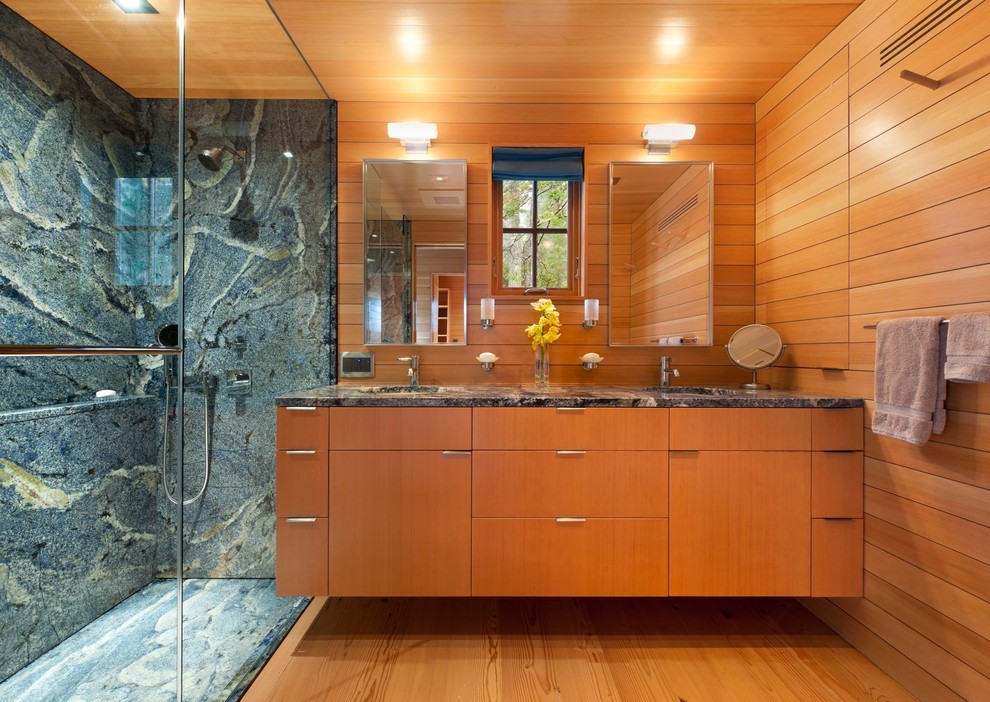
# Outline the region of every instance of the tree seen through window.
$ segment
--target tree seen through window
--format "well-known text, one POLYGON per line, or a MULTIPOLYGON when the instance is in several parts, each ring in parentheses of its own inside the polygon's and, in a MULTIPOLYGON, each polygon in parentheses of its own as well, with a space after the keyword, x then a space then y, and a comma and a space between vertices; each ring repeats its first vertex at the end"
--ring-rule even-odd
POLYGON ((515 181, 502 181, 502 286, 506 288, 568 288, 568 241, 569 183, 565 181, 515 181))

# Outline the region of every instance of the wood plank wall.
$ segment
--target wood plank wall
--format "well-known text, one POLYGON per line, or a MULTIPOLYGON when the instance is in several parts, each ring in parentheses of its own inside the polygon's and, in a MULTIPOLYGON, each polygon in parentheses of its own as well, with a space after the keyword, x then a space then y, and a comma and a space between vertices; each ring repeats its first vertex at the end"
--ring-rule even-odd
MULTIPOLYGON (((879 50, 940 4, 919 0, 868 0, 757 103, 757 319, 779 328, 790 347, 782 367, 766 374, 776 383, 799 389, 872 397, 876 332, 863 326, 896 317, 990 310, 990 2, 971 1, 887 66, 880 67, 879 50), (935 92, 899 79, 902 68, 944 81, 935 92)), ((866 438, 865 598, 806 602, 808 607, 922 700, 990 700, 990 387, 952 383, 949 392, 947 429, 922 447, 875 436, 868 429, 873 403, 868 403, 866 438)))
POLYGON ((362 350, 362 277, 361 160, 405 158, 403 148, 385 137, 387 121, 437 122, 440 135, 428 152, 431 159, 467 159, 468 165, 468 346, 376 347, 377 383, 403 382, 407 365, 394 359, 412 352, 421 355, 423 384, 464 383, 531 383, 533 352, 522 329, 536 318, 527 302, 498 302, 495 327, 484 331, 478 322, 480 301, 489 291, 490 146, 577 145, 586 148, 586 296, 601 299, 601 323, 590 331, 581 327, 584 306, 580 300, 560 304, 564 335, 552 348, 552 383, 658 383, 658 359, 665 351, 674 357, 683 384, 736 383, 746 377, 728 363, 723 347, 608 348, 608 164, 612 161, 714 160, 715 164, 714 343, 723 345, 735 329, 754 320, 754 105, 741 104, 660 104, 652 105, 399 103, 379 102, 339 103, 339 153, 338 335, 340 351, 362 350), (649 157, 640 136, 644 123, 669 122, 696 123, 696 138, 677 147, 671 157, 649 157), (577 359, 590 350, 607 357, 597 371, 584 371, 577 359), (501 357, 494 371, 485 374, 474 359, 483 350, 501 357))
POLYGON ((647 343, 652 339, 668 337, 675 334, 698 337, 699 343, 709 343, 706 326, 709 298, 708 262, 709 194, 707 166, 694 166, 689 169, 632 223, 630 260, 635 262, 631 278, 629 313, 630 340, 634 343, 647 343), (693 196, 697 196, 697 203, 658 233, 658 225, 693 196))

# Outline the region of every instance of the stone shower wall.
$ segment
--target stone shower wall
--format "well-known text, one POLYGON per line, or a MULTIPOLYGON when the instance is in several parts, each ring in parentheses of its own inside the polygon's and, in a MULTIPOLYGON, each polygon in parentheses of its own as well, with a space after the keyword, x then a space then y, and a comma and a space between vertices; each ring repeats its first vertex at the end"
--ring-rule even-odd
POLYGON ((134 438, 157 434, 158 404, 154 398, 131 397, 0 413, 0 680, 6 678, 151 581, 156 576, 156 564, 171 553, 160 554, 162 522, 154 519, 160 484, 155 443, 134 438))
MULTIPOLYGON (((135 320, 149 315, 149 288, 119 282, 128 272, 118 269, 118 250, 129 243, 115 206, 115 188, 122 178, 139 178, 151 172, 150 159, 136 155, 148 139, 139 122, 138 102, 9 10, 0 4, 0 343, 128 345, 151 342, 151 337, 137 339, 135 320)), ((109 388, 127 392, 146 382, 145 372, 132 356, 83 359, 0 359, 1 410, 62 403, 91 398, 96 389, 109 388)))
MULTIPOLYGON (((186 102, 186 273, 185 286, 186 317, 185 374, 199 383, 203 370, 219 381, 212 405, 212 463, 209 485, 203 497, 185 509, 185 564, 189 577, 274 577, 274 397, 285 392, 330 384, 335 355, 331 310, 335 309, 334 152, 335 104, 326 101, 233 100, 191 100, 186 102), (226 152, 220 172, 209 171, 197 161, 196 152, 223 144, 245 154, 243 168, 226 152), (250 395, 231 394, 225 387, 227 371, 249 370, 253 382, 250 395)), ((186 495, 192 497, 202 484, 204 465, 203 397, 195 387, 185 396, 186 495)), ((176 125, 175 103, 155 100, 147 104, 150 129, 157 141, 176 125)), ((171 515, 163 500, 163 516, 171 515)), ((165 573, 175 564, 163 562, 165 573)))

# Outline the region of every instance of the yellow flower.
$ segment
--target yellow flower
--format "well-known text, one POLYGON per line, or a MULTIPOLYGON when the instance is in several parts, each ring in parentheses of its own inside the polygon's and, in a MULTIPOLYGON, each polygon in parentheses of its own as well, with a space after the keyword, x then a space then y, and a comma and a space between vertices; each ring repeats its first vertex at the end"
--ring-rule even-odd
POLYGON ((545 298, 529 304, 541 314, 535 323, 525 328, 526 333, 531 339, 532 348, 536 350, 541 347, 545 347, 560 338, 560 316, 550 299, 545 298))
POLYGON ((547 298, 541 298, 537 302, 531 303, 531 306, 538 311, 543 312, 554 312, 555 308, 551 300, 547 298))

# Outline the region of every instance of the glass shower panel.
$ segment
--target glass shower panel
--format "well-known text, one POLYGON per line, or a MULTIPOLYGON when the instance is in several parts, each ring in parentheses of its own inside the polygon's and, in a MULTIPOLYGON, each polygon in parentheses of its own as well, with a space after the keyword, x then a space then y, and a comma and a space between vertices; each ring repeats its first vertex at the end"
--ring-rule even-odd
POLYGON ((174 318, 174 303, 179 297, 177 125, 152 121, 151 103, 178 98, 178 59, 175 2, 151 0, 161 11, 153 15, 129 15, 116 4, 5 0, 0 6, 0 699, 175 700, 177 687, 176 511, 164 497, 162 464, 166 369, 178 365, 173 350, 158 350, 158 330, 174 318))
POLYGON ((184 581, 183 700, 225 700, 247 687, 307 601, 275 595, 275 396, 295 389, 329 384, 332 364, 330 276, 334 268, 331 224, 333 106, 284 32, 268 2, 240 3, 236 11, 210 0, 187 0, 186 95, 182 117, 186 147, 185 159, 184 381, 183 463, 186 500, 183 529, 184 581))

